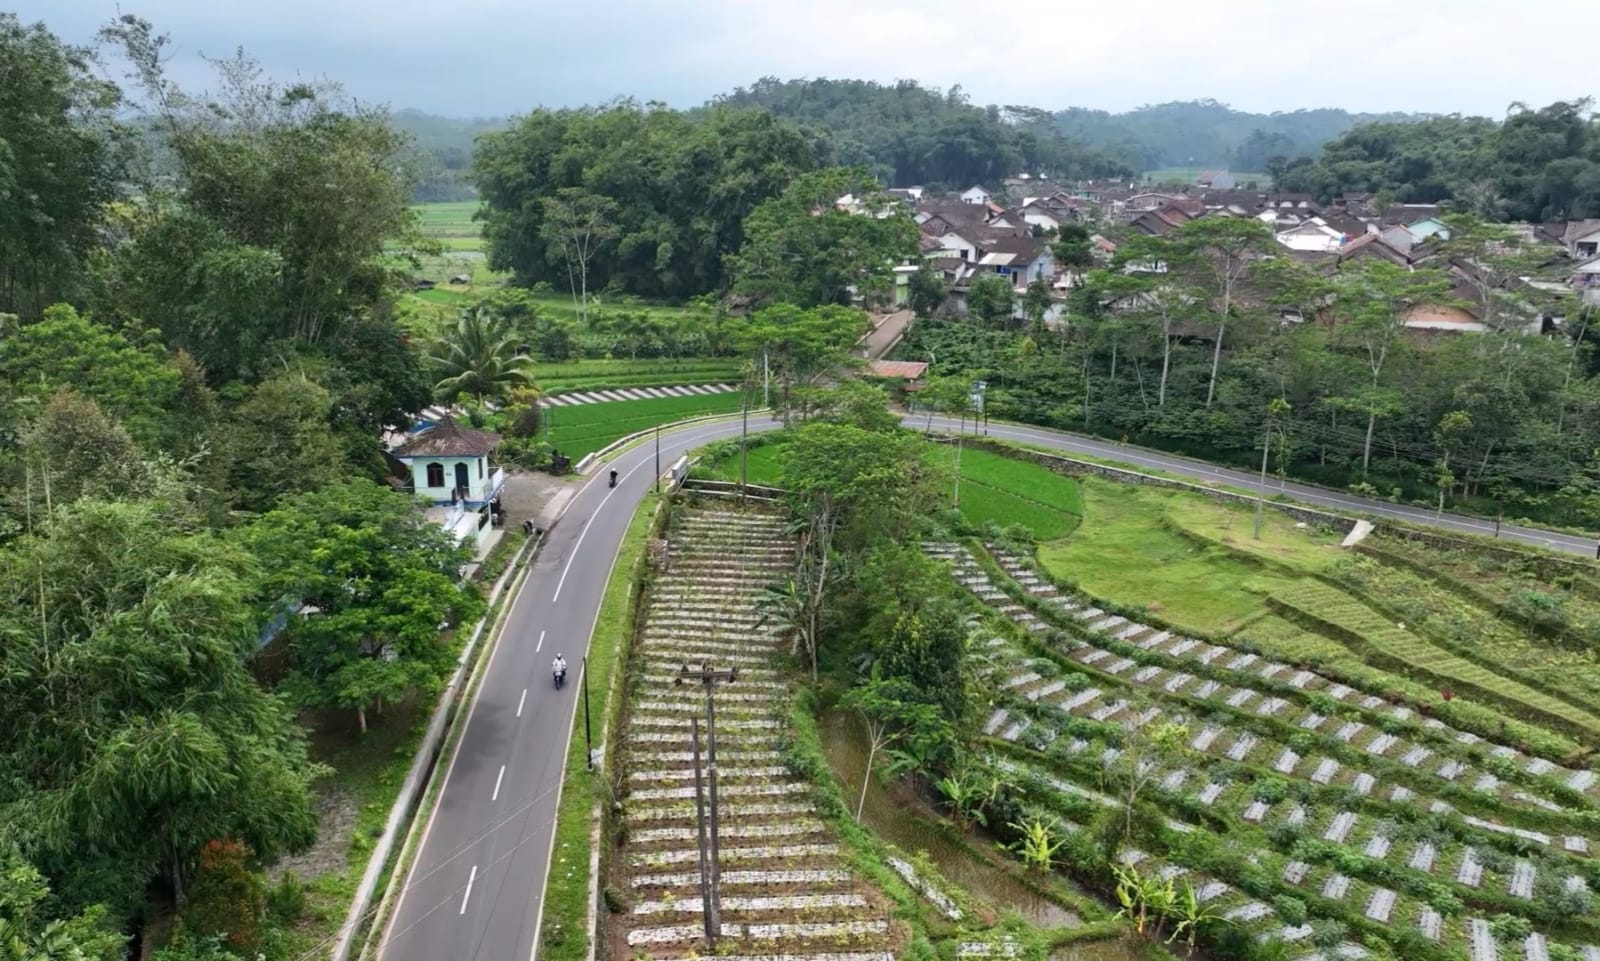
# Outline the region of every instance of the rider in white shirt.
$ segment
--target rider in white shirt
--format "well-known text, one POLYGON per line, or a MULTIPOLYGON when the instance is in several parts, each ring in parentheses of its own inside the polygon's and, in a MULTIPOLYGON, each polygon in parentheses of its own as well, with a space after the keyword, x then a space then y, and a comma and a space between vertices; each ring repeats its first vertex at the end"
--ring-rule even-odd
POLYGON ((567 664, 563 656, 558 653, 554 660, 553 671, 558 674, 563 674, 566 670, 567 664))

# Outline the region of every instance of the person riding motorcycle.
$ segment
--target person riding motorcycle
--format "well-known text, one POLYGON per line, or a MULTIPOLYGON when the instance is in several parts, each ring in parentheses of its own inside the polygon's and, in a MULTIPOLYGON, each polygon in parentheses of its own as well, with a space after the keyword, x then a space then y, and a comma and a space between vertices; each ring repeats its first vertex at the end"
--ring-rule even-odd
POLYGON ((610 482, 609 485, 612 489, 616 487, 618 478, 618 470, 612 469, 609 474, 609 478, 610 482))
POLYGON ((555 682, 558 687, 563 684, 567 668, 567 663, 562 654, 558 653, 555 658, 553 664, 553 677, 555 682))

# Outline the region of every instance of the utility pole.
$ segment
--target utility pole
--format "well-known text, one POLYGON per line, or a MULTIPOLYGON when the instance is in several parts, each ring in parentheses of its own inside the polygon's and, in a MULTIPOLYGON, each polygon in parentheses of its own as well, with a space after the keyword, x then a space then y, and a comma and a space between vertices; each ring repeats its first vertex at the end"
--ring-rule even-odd
POLYGON ((763 406, 770 409, 770 371, 769 356, 768 352, 764 349, 762 362, 763 366, 763 406))
MULTIPOLYGON (((702 886, 705 909, 707 941, 714 946, 714 934, 720 931, 720 876, 718 776, 717 767, 713 686, 716 681, 731 683, 737 681, 737 671, 713 669, 703 663, 699 669, 692 669, 685 663, 673 683, 699 682, 703 686, 706 700, 707 744, 707 761, 706 778, 709 811, 701 815, 702 855, 702 886), (707 858, 710 866, 707 872, 705 865, 707 858), (709 845, 704 841, 709 833, 709 845)), ((694 718, 694 725, 697 804, 700 794, 700 777, 698 757, 698 718, 694 718)))
POLYGON ((741 412, 742 416, 740 454, 740 503, 743 507, 745 502, 747 483, 747 444, 750 389, 747 381, 742 392, 741 412))
POLYGON ((711 893, 711 875, 708 864, 708 844, 706 806, 702 786, 702 776, 700 756, 699 718, 691 718, 692 753, 695 788, 698 852, 703 922, 708 949, 714 950, 720 925, 715 913, 711 893))
POLYGON ((659 494, 660 490, 660 478, 661 474, 660 455, 660 424, 658 423, 655 428, 655 492, 659 494))
POLYGON ((952 509, 959 509, 959 494, 961 459, 962 449, 964 436, 964 432, 958 434, 956 449, 952 509))
POLYGON ((1269 408, 1264 434, 1263 451, 1253 534, 1254 539, 1260 539, 1263 520, 1265 485, 1269 454, 1272 420, 1272 413, 1269 408))
POLYGON ((594 753, 592 745, 592 739, 589 702, 589 693, 587 671, 587 655, 582 658, 581 674, 583 687, 583 697, 585 724, 586 750, 586 757, 588 769, 593 771, 594 765, 594 753))

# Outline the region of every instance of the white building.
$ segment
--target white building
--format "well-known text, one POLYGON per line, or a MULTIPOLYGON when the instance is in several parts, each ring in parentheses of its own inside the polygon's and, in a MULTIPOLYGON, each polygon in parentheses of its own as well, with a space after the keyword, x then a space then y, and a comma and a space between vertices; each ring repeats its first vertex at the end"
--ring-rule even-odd
POLYGON ((985 205, 991 200, 992 194, 980 185, 974 185, 959 195, 963 203, 974 205, 985 205))
POLYGON ((438 423, 422 428, 391 453, 410 470, 413 491, 433 502, 426 512, 428 517, 448 530, 458 543, 476 548, 491 529, 490 506, 498 497, 505 483, 505 471, 489 460, 500 439, 498 434, 461 427, 447 414, 438 423))

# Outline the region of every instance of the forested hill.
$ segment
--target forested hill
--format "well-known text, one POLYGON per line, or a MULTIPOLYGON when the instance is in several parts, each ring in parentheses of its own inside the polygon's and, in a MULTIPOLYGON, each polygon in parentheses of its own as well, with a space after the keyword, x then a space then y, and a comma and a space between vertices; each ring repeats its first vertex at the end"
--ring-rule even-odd
POLYGON ((1257 172, 1266 170, 1269 157, 1293 158, 1315 154, 1322 144, 1365 122, 1403 123, 1424 119, 1424 115, 1399 113, 1357 114, 1340 109, 1320 108, 1263 114, 1236 110, 1212 99, 1147 105, 1121 114, 1074 106, 1054 113, 1056 124, 1068 137, 1110 154, 1118 160, 1142 170, 1185 166, 1230 168, 1237 171, 1257 172))
POLYGON ((505 129, 509 124, 508 118, 467 118, 440 116, 413 109, 404 109, 392 113, 390 119, 392 126, 409 136, 413 144, 409 155, 415 171, 414 199, 420 202, 466 200, 475 196, 467 177, 471 164, 476 136, 481 134, 505 129))
POLYGON ((1346 192, 1372 192, 1403 203, 1449 203, 1489 220, 1564 221, 1600 216, 1600 121, 1591 116, 1591 100, 1559 101, 1537 109, 1516 103, 1503 120, 1455 116, 1435 117, 1418 124, 1364 123, 1326 144, 1316 159, 1298 159, 1279 172, 1280 185, 1289 190, 1314 193, 1325 199, 1346 192))
POLYGON ((1133 174, 1137 168, 1063 135, 1046 111, 1029 108, 980 107, 970 103, 957 85, 945 93, 908 80, 889 85, 857 80, 802 79, 783 81, 769 77, 718 98, 718 103, 762 107, 782 118, 826 134, 838 164, 867 166, 891 186, 929 185, 959 188, 982 182, 995 189, 1002 178, 1023 170, 1043 171, 1064 179, 1133 174))
MULTIPOLYGON (((831 147, 833 161, 843 165, 865 164, 888 184, 959 187, 995 182, 1024 169, 1048 172, 1064 179, 1124 175, 1166 167, 1222 167, 1251 172, 1267 171, 1269 158, 1313 157, 1322 145, 1362 123, 1415 121, 1421 114, 1354 114, 1338 109, 1308 109, 1267 115, 1239 111, 1211 100, 1164 103, 1121 113, 1075 107, 1057 111, 1017 105, 983 107, 971 104, 959 86, 945 92, 909 81, 886 84, 856 80, 780 80, 769 77, 720 97, 715 102, 760 107, 812 131, 831 147)), ((477 135, 507 128, 507 118, 455 118, 406 109, 392 114, 393 126, 413 137, 412 159, 417 171, 415 194, 418 201, 469 199, 474 195, 467 175, 477 135)))

